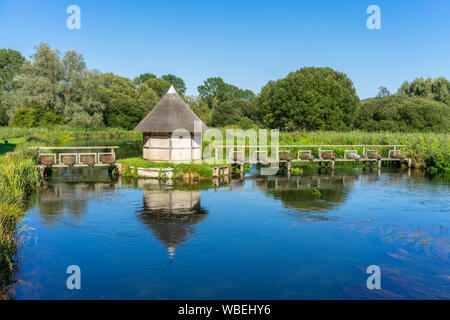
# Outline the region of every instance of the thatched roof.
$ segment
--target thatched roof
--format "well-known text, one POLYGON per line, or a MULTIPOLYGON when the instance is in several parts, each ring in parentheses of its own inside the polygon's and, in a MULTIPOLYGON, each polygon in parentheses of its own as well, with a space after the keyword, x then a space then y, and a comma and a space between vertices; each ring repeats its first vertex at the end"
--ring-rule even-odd
POLYGON ((171 133, 177 129, 184 129, 190 132, 194 132, 194 121, 201 121, 201 131, 205 132, 208 128, 190 108, 178 94, 172 85, 166 94, 157 104, 147 116, 135 127, 134 131, 143 132, 164 132, 171 133))

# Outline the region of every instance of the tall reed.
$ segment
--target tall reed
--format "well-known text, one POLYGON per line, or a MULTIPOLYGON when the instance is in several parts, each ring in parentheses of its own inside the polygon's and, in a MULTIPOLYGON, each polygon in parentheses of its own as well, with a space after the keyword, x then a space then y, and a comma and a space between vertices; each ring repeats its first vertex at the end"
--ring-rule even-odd
POLYGON ((9 153, 0 157, 0 293, 10 283, 15 267, 14 260, 18 247, 18 241, 17 226, 26 208, 27 201, 38 189, 41 183, 39 172, 35 164, 35 154, 30 151, 21 150, 13 153, 9 153))

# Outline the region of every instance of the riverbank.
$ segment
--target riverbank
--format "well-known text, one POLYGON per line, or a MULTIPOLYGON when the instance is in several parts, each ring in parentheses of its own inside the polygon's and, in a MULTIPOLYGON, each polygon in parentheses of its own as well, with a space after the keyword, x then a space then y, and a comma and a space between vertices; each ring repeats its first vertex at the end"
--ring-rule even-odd
POLYGON ((118 173, 125 177, 132 177, 136 178, 141 177, 158 178, 163 180, 166 179, 173 179, 187 181, 202 181, 211 180, 215 174, 214 170, 217 166, 204 163, 180 163, 152 162, 139 158, 125 158, 117 161, 118 173))
POLYGON ((10 284, 11 278, 15 270, 15 263, 14 258, 18 250, 20 234, 20 230, 17 230, 17 226, 26 209, 27 202, 38 189, 41 184, 40 176, 35 163, 35 153, 21 150, 0 157, 0 299, 4 297, 3 290, 10 284))

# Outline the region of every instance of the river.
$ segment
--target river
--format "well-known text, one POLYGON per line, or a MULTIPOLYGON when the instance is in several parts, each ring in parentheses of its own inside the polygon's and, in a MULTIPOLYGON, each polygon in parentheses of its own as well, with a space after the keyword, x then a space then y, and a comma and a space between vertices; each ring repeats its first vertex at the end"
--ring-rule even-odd
POLYGON ((153 180, 112 179, 104 172, 92 169, 75 175, 63 170, 53 176, 35 204, 27 213, 22 223, 24 238, 20 256, 19 281, 13 289, 13 299, 450 299, 450 243, 448 229, 450 222, 449 182, 430 179, 413 171, 411 175, 400 169, 383 169, 381 174, 353 169, 337 169, 335 173, 307 173, 299 177, 263 177, 252 172, 244 179, 214 187, 212 183, 197 185, 162 185, 153 180), (70 265, 80 266, 81 274, 81 290, 68 290, 66 283, 69 276, 66 271, 70 265), (381 289, 369 290, 366 284, 368 276, 367 267, 373 265, 380 266, 381 289))

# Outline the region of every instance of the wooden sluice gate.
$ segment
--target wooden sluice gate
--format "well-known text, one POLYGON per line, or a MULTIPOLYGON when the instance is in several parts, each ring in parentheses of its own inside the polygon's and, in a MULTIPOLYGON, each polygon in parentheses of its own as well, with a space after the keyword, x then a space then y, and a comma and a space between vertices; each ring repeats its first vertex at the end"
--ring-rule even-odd
POLYGON ((260 164, 264 165, 276 163, 286 163, 288 174, 292 171, 292 164, 297 163, 317 163, 319 168, 327 168, 334 170, 336 162, 356 162, 362 164, 363 170, 367 167, 373 168, 375 164, 380 169, 383 162, 393 162, 404 163, 408 168, 412 168, 412 160, 402 154, 400 149, 406 145, 285 145, 267 146, 219 146, 215 147, 215 159, 219 162, 219 148, 225 149, 228 156, 227 163, 232 164, 239 165, 242 173, 244 164, 260 164), (338 157, 335 152, 336 149, 344 149, 344 151, 340 150, 341 157, 338 157), (293 156, 290 149, 297 149, 297 151, 293 156), (271 149, 271 157, 268 156, 268 149, 271 149), (313 148, 318 150, 315 152, 312 151, 313 148))
POLYGON ((38 151, 38 153, 40 164, 39 166, 42 172, 47 168, 92 167, 114 167, 116 158, 114 150, 120 148, 117 146, 89 146, 85 147, 30 147, 30 149, 34 149, 38 151), (51 152, 40 152, 42 151, 53 151, 51 152), (58 151, 64 151, 62 152, 56 152, 58 151))

